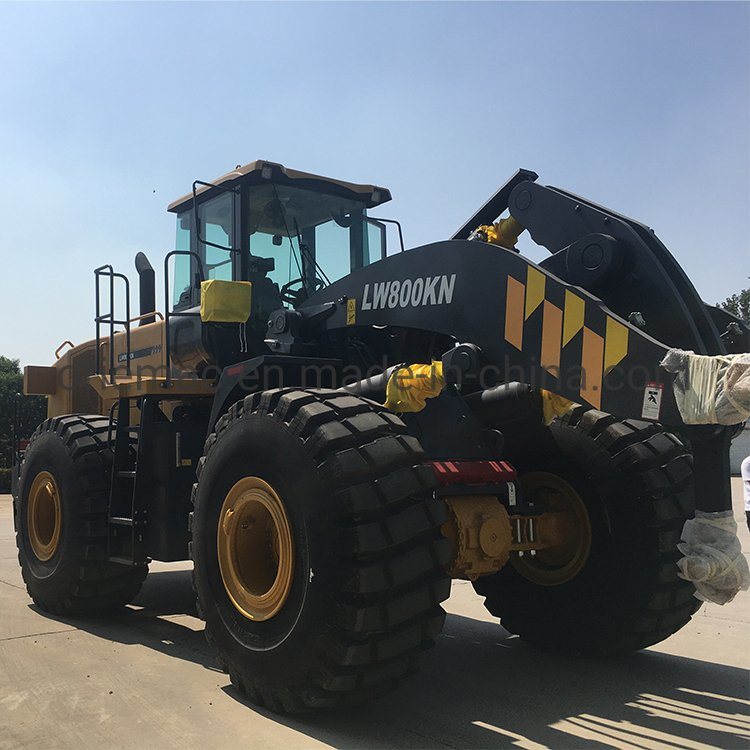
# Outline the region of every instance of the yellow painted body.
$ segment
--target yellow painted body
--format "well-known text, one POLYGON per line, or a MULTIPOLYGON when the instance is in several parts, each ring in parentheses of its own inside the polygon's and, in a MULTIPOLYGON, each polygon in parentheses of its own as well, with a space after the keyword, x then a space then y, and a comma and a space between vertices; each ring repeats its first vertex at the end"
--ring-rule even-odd
MULTIPOLYGON (((48 417, 77 413, 107 414, 115 397, 99 393, 92 386, 89 379, 96 373, 96 342, 91 340, 68 349, 51 367, 26 367, 24 374, 24 392, 28 395, 48 395, 48 417)), ((132 376, 144 381, 165 376, 164 337, 164 322, 158 319, 155 323, 131 327, 131 355, 139 354, 130 361, 132 376)), ((118 376, 126 377, 126 362, 123 358, 127 352, 126 337, 124 331, 114 335, 114 359, 118 376)), ((99 349, 100 372, 107 375, 109 368, 109 337, 102 337, 99 349)))

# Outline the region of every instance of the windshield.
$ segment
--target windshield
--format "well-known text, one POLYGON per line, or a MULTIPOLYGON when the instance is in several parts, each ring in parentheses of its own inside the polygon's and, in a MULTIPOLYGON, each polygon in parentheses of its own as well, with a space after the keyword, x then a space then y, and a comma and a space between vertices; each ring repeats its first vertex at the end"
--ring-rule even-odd
POLYGON ((367 216, 364 202, 320 191, 317 184, 309 188, 268 183, 248 186, 240 198, 239 191, 226 191, 201 203, 198 208, 199 232, 196 236, 192 209, 177 216, 177 249, 195 253, 179 255, 174 260, 173 305, 183 308, 199 301, 199 289, 196 282, 198 256, 207 279, 251 281, 255 286, 253 296, 258 302, 259 316, 281 305, 296 307, 321 288, 386 255, 385 224, 367 216))
POLYGON ((372 227, 367 223, 364 205, 356 201, 301 188, 270 183, 250 188, 246 207, 250 257, 273 259, 274 267, 267 276, 280 287, 296 281, 307 286, 310 293, 316 288, 341 278, 353 270, 380 258, 380 237, 375 238, 372 227))

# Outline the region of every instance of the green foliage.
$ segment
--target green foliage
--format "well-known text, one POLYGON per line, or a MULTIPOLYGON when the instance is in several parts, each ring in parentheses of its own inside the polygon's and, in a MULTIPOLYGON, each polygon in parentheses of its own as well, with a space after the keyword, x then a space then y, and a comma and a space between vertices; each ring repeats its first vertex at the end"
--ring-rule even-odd
POLYGON ((11 489, 11 468, 0 468, 0 494, 10 493, 11 489))
POLYGON ((0 376, 9 375, 17 375, 20 373, 19 360, 15 359, 10 359, 4 356, 0 355, 0 376))
MULTIPOLYGON (((18 360, 8 358, 0 355, 0 470, 10 467, 12 463, 13 430, 16 406, 16 394, 22 393, 23 387, 23 379, 18 360)), ((19 411, 19 438, 29 438, 38 424, 46 418, 46 397, 40 396, 21 396, 18 403, 19 411)), ((0 474, 0 485, 4 479, 0 474)))
POLYGON ((719 307, 729 312, 743 320, 746 323, 750 325, 750 288, 741 291, 729 297, 723 302, 717 303, 719 307))

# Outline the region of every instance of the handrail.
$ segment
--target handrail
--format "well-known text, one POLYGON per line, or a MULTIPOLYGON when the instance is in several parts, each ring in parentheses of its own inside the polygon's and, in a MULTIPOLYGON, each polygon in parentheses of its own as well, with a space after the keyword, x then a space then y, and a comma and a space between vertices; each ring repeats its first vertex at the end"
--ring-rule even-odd
POLYGON ((118 408, 118 418, 119 416, 119 400, 114 400, 110 408, 109 413, 109 417, 107 437, 107 447, 112 449, 112 431, 114 418, 114 414, 115 408, 118 408))
POLYGON ((221 191, 236 194, 240 191, 238 186, 229 187, 199 180, 195 180, 192 185, 193 205, 193 221, 197 242, 201 244, 223 250, 232 253, 237 253, 241 252, 239 248, 232 248, 213 243, 200 236, 200 220, 198 216, 198 205, 197 190, 196 186, 200 185, 209 188, 215 188, 221 191))
POLYGON ((160 320, 164 320, 164 316, 161 312, 157 311, 153 311, 131 318, 129 322, 132 323, 137 322, 144 319, 154 317, 160 320))
POLYGON ((396 225, 398 232, 400 243, 401 249, 401 253, 405 251, 404 239, 403 238, 402 228, 400 222, 394 219, 383 218, 377 217, 373 217, 368 215, 364 218, 368 221, 387 223, 396 225))
MULTIPOLYGON (((114 359, 114 343, 115 325, 124 325, 126 335, 126 374, 131 375, 130 355, 131 349, 130 314, 130 283, 128 277, 124 274, 115 272, 111 264, 106 264, 94 269, 96 293, 96 351, 99 352, 101 336, 100 327, 102 323, 107 323, 109 327, 109 375, 112 383, 116 383, 116 371, 114 359), (126 312, 125 319, 117 319, 114 314, 115 306, 115 279, 121 279, 125 286, 125 302, 126 312), (102 275, 109 278, 109 299, 110 311, 104 315, 101 311, 101 296, 100 283, 102 275)), ((97 353, 96 374, 100 374, 101 367, 97 353)))
POLYGON ((69 340, 64 340, 60 345, 55 351, 54 353, 56 360, 60 360, 60 352, 63 348, 65 346, 69 344, 70 348, 74 348, 74 344, 69 340))

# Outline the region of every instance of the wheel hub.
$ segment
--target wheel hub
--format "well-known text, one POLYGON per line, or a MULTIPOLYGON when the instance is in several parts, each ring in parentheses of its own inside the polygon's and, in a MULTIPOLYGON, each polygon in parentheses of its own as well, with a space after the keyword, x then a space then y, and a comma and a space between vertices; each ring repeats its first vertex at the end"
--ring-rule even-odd
POLYGON ((259 477, 244 477, 229 490, 221 508, 217 533, 217 554, 223 584, 230 599, 240 613, 254 621, 268 621, 280 611, 287 599, 292 586, 294 562, 294 546, 291 527, 283 501, 271 485, 259 477))
POLYGON ((46 471, 41 471, 34 479, 29 493, 27 511, 27 525, 29 541, 34 555, 42 562, 50 560, 58 549, 62 524, 61 500, 57 484, 52 474, 46 471))
POLYGON ((581 571, 590 554, 592 534, 588 511, 578 492, 566 481, 557 475, 547 472, 533 472, 522 476, 521 481, 524 497, 542 510, 546 517, 554 522, 554 542, 537 550, 535 554, 513 557, 512 564, 521 575, 535 583, 548 586, 560 585, 571 580, 581 571))

